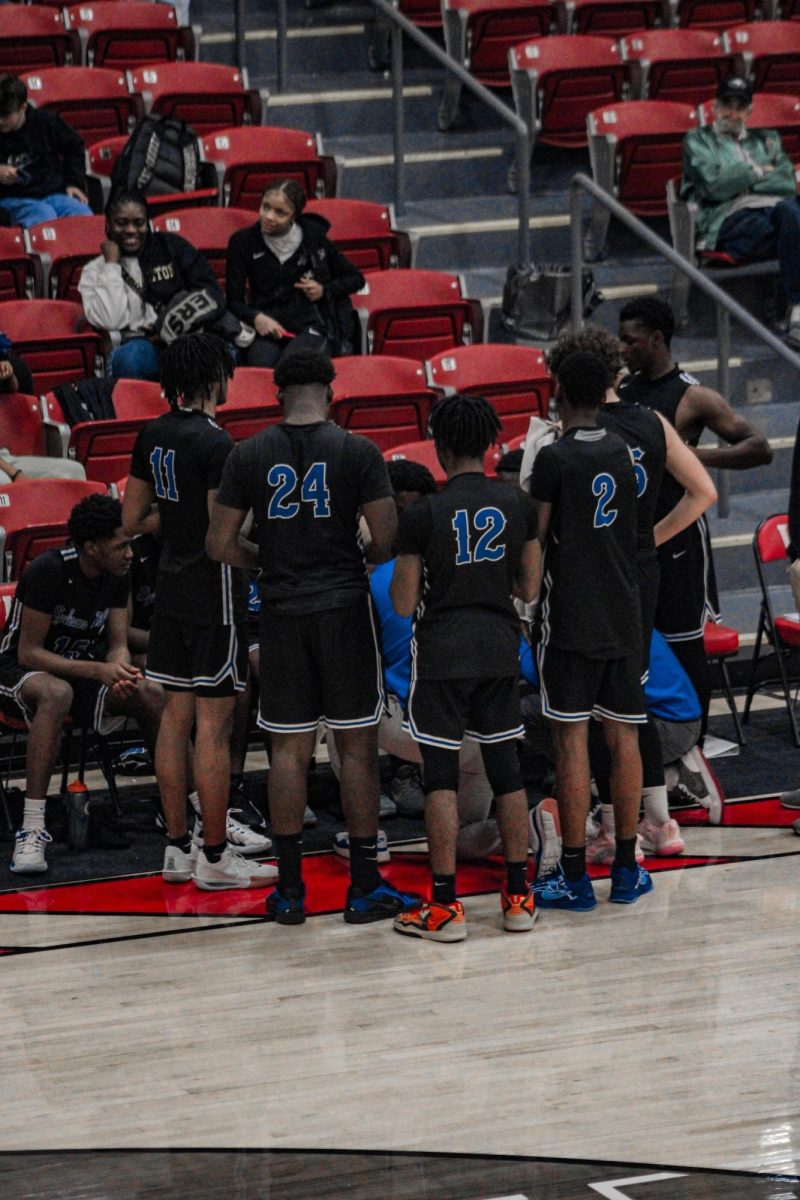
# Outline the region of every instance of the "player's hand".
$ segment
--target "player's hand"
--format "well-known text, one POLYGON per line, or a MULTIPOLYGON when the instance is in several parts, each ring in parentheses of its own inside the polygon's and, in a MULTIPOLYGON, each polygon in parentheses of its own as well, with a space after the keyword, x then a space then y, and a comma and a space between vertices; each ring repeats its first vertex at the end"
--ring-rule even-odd
POLYGON ((129 664, 118 662, 103 662, 97 664, 97 677, 100 682, 117 694, 116 690, 119 685, 123 685, 128 689, 134 688, 142 678, 141 671, 129 664))
POLYGON ((13 367, 10 361, 6 359, 7 360, 0 360, 0 383, 5 382, 13 376, 14 372, 13 367))
POLYGON ((259 313, 256 317, 254 322, 254 326, 258 334, 263 337, 282 338, 288 336, 288 331, 276 320, 263 313, 259 313))
POLYGON ((0 165, 0 184, 8 186, 12 185, 18 182, 18 175, 17 168, 8 164, 0 165))
POLYGON ((88 197, 81 189, 76 186, 68 186, 66 189, 66 194, 73 199, 83 204, 88 205, 88 197))
POLYGON ((100 249, 104 258, 107 263, 119 263, 121 260, 121 254, 120 247, 114 242, 109 239, 104 239, 101 243, 100 249))
POLYGON ((306 296, 311 302, 315 303, 321 299, 324 291, 323 286, 310 275, 304 275, 294 286, 303 291, 306 296))

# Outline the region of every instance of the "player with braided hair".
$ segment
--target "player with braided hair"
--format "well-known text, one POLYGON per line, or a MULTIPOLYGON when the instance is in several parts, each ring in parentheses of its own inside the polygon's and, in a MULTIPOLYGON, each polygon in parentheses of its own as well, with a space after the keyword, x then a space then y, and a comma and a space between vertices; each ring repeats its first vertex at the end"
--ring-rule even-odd
POLYGON ((501 896, 504 928, 510 931, 529 931, 535 918, 533 894, 527 883, 528 811, 514 743, 522 732, 518 678, 519 623, 511 595, 533 601, 539 554, 534 506, 525 494, 484 476, 483 457, 501 430, 497 415, 485 399, 455 394, 438 403, 431 414, 430 429, 448 482, 436 495, 426 495, 400 514, 398 552, 390 593, 395 610, 402 615, 416 614, 412 647, 412 673, 407 712, 408 728, 421 749, 433 890, 431 900, 395 919, 394 928, 401 933, 437 941, 461 941, 467 933, 463 907, 456 897, 455 861, 459 821, 457 803, 460 746, 466 736, 479 743, 497 807, 497 818, 506 860, 507 880, 501 896))
POLYGON ((160 531, 162 543, 147 660, 147 677, 162 683, 167 697, 156 753, 155 767, 169 836, 162 875, 167 883, 193 880, 202 891, 265 885, 276 873, 274 867, 251 865, 229 845, 227 819, 230 743, 235 697, 247 687, 246 582, 242 572, 212 562, 204 551, 209 514, 233 440, 215 421, 217 407, 224 404, 232 365, 224 342, 212 334, 200 333, 178 338, 163 351, 163 380, 171 410, 143 428, 135 443, 123 509, 125 527, 130 535, 160 531), (195 726, 194 771, 202 816, 203 848, 189 836, 186 819, 190 735, 195 726))

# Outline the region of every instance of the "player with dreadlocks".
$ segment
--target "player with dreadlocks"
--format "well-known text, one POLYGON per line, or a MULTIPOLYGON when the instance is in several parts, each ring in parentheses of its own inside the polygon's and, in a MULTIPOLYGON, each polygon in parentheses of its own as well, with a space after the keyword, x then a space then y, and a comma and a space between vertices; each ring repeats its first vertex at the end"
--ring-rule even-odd
POLYGON ((448 483, 436 494, 424 496, 400 515, 398 551, 390 593, 398 614, 416 614, 407 720, 412 737, 420 744, 426 797, 426 825, 433 879, 432 900, 394 919, 397 932, 438 941, 461 941, 467 933, 463 907, 456 897, 455 876, 459 750, 465 735, 479 743, 496 803, 498 822, 506 860, 507 880, 501 896, 504 929, 511 931, 529 931, 535 918, 533 893, 527 884, 528 810, 514 744, 522 729, 519 700, 519 623, 511 595, 533 601, 539 558, 535 511, 528 495, 485 477, 482 459, 501 429, 496 413, 484 399, 453 394, 434 407, 429 426, 448 483))
POLYGON ((245 689, 247 676, 246 589, 242 572, 212 562, 204 552, 210 512, 233 441, 215 421, 216 408, 224 403, 232 367, 226 343, 212 334, 201 333, 178 338, 162 354, 162 383, 171 411, 147 424, 136 440, 123 507, 124 527, 130 536, 160 530, 162 545, 148 651, 147 677, 163 684, 167 699, 156 748, 155 766, 169 837, 162 874, 166 882, 194 881, 203 890, 264 886, 276 874, 275 867, 252 865, 232 849, 227 821, 230 737, 236 695, 245 689), (203 848, 188 835, 186 816, 190 736, 195 728, 194 771, 202 816, 203 848))

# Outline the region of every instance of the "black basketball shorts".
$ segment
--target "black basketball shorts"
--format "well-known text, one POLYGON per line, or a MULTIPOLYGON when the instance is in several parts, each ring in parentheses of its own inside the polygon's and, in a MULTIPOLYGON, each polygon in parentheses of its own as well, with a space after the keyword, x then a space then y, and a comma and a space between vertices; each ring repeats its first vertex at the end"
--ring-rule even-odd
POLYGON ((152 621, 147 659, 146 676, 171 691, 191 691, 202 698, 218 698, 232 696, 246 688, 248 667, 248 641, 246 624, 222 626, 197 626, 186 624, 156 613, 152 621))
POLYGON ((503 677, 434 680, 426 679, 412 679, 405 724, 414 740, 422 744, 450 750, 458 750, 464 737, 468 737, 479 743, 488 744, 515 739, 523 734, 520 706, 519 675, 503 677))
POLYGON ((385 702, 376 618, 369 593, 365 593, 345 607, 301 614, 276 614, 270 610, 262 611, 260 630, 260 695, 258 725, 271 733, 299 733, 313 731, 323 722, 331 729, 361 728, 379 725, 385 702))
POLYGON ((644 724, 648 720, 641 684, 641 656, 638 651, 626 657, 608 660, 592 659, 576 652, 539 645, 538 660, 543 714, 554 721, 576 722, 593 717, 611 719, 626 723, 644 724))
POLYGON ((708 528, 703 518, 659 548, 660 578, 658 602, 655 617, 655 628, 660 631, 668 642, 687 641, 702 638, 705 620, 719 621, 716 583, 708 528))
MULTIPOLYGON (((125 716, 107 715, 104 711, 109 689, 98 681, 87 679, 67 680, 73 691, 73 699, 68 713, 77 726, 94 729, 103 734, 110 733, 124 725, 125 716)), ((0 708, 11 716, 24 719, 29 724, 34 714, 33 710, 27 708, 20 693, 24 681, 36 675, 47 673, 20 667, 16 662, 8 662, 0 666, 0 708)))

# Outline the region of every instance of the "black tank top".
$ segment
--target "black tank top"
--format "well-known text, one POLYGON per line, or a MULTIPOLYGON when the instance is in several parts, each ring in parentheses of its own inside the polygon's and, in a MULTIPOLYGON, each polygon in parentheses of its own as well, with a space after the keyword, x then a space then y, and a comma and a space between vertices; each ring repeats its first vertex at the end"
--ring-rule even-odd
MULTIPOLYGON (((699 381, 676 364, 668 373, 654 380, 648 380, 638 374, 624 378, 617 387, 619 398, 659 411, 672 426, 676 428, 676 414, 679 403, 688 388, 697 385, 699 381)), ((668 471, 664 471, 654 514, 654 524, 672 510, 684 494, 684 489, 668 471)))

